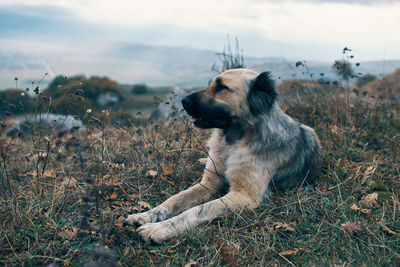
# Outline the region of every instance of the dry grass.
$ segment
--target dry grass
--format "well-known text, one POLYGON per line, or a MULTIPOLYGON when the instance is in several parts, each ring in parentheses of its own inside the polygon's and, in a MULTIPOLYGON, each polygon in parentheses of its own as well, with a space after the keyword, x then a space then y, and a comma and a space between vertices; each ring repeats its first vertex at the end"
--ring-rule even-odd
POLYGON ((314 127, 320 137, 324 151, 324 166, 320 178, 315 184, 272 196, 254 211, 228 215, 201 226, 195 230, 159 246, 151 246, 138 240, 132 227, 122 227, 121 218, 129 213, 142 211, 154 206, 200 179, 203 167, 197 160, 206 156, 203 146, 209 134, 186 124, 171 121, 144 128, 106 128, 107 115, 89 124, 87 133, 70 133, 60 136, 56 133, 40 134, 22 139, 1 138, 1 184, 0 209, 2 216, 0 223, 0 265, 44 265, 51 264, 80 266, 84 264, 115 266, 139 266, 184 265, 277 266, 325 265, 332 266, 395 266, 400 264, 400 200, 400 122, 395 110, 384 104, 371 104, 359 101, 350 104, 350 115, 344 113, 344 100, 336 98, 335 87, 310 89, 300 103, 287 107, 287 112, 300 121, 314 127))

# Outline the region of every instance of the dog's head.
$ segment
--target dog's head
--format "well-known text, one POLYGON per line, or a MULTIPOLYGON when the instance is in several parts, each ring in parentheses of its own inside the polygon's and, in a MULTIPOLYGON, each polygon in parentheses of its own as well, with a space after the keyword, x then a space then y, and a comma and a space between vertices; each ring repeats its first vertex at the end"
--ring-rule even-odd
POLYGON ((277 95, 274 84, 269 72, 263 72, 260 74, 248 69, 233 69, 224 72, 212 79, 206 88, 188 95, 181 101, 186 112, 193 117, 194 125, 200 128, 218 128, 226 130, 233 125, 247 121, 250 117, 258 116, 263 113, 266 113, 274 103, 277 95))

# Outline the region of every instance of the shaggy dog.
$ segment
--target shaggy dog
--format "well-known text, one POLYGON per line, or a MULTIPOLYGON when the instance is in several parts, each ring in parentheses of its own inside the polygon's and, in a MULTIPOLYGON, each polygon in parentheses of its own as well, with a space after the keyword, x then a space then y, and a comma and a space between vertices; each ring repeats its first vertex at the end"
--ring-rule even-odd
POLYGON ((209 148, 209 155, 201 182, 173 196, 158 206, 146 212, 130 215, 124 220, 125 224, 142 225, 136 230, 143 240, 160 243, 195 227, 204 222, 225 214, 229 211, 239 212, 245 209, 253 209, 259 206, 265 195, 277 190, 283 190, 297 186, 301 186, 304 182, 313 180, 320 170, 322 157, 321 146, 318 138, 313 129, 295 121, 281 110, 276 101, 277 93, 269 72, 257 73, 248 69, 234 69, 224 72, 213 79, 206 88, 188 95, 182 101, 183 107, 192 118, 195 126, 205 129, 215 128, 207 144, 209 148), (228 192, 221 197, 221 192, 228 192))

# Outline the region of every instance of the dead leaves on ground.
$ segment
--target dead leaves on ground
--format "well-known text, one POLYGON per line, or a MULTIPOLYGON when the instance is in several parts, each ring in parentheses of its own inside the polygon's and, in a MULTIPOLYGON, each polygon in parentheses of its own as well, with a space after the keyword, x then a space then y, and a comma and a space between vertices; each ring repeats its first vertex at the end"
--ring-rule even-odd
MULTIPOLYGON (((362 205, 369 207, 376 207, 379 205, 378 200, 378 194, 375 192, 370 194, 363 196, 359 202, 362 205)), ((353 222, 348 222, 344 224, 342 224, 343 229, 347 232, 351 234, 355 233, 361 230, 360 226, 357 223, 353 222)), ((389 228, 387 226, 384 222, 378 219, 377 220, 377 221, 382 228, 382 231, 389 235, 397 235, 397 233, 393 231, 389 228)), ((359 211, 362 213, 366 214, 370 214, 371 213, 371 209, 363 208, 359 207, 355 204, 351 204, 350 209, 354 211, 359 211)))
POLYGON ((361 231, 361 227, 355 222, 347 222, 343 224, 340 225, 343 227, 344 231, 345 231, 350 234, 354 234, 360 231, 361 231))
POLYGON ((160 165, 164 174, 168 176, 174 173, 174 170, 168 165, 164 163, 161 163, 160 165))
POLYGON ((332 124, 330 125, 329 126, 329 127, 333 136, 337 138, 337 139, 341 139, 342 138, 343 130, 342 130, 339 128, 338 128, 336 124, 332 124))
POLYGON ((363 204, 369 207, 373 207, 378 206, 378 195, 375 191, 375 193, 369 194, 363 197, 362 198, 359 202, 361 204, 363 204))
POLYGON ((78 232, 79 229, 75 227, 73 227, 72 230, 66 229, 65 229, 57 234, 61 237, 68 238, 66 239, 71 240, 77 236, 78 232))
POLYGON ((105 196, 105 200, 116 200, 118 197, 118 193, 115 191, 113 191, 113 193, 109 195, 105 196))
POLYGON ((154 170, 151 170, 147 172, 147 176, 152 177, 153 178, 157 176, 158 172, 154 170))
POLYGON ((369 209, 361 208, 356 205, 356 204, 352 204, 354 205, 350 206, 350 209, 354 211, 360 211, 362 213, 366 214, 370 214, 371 212, 371 210, 369 209))
POLYGON ((361 180, 361 184, 364 184, 372 175, 376 170, 377 166, 372 165, 368 167, 367 167, 366 171, 365 171, 361 180))
POLYGON ((66 178, 59 184, 66 188, 70 190, 76 191, 78 189, 77 184, 78 183, 76 179, 74 178, 69 178, 71 179, 66 178))
MULTIPOLYGON (((39 169, 39 174, 38 172, 39 177, 50 178, 56 178, 56 170, 54 169, 47 169, 42 173, 41 169, 40 171, 39 169)), ((27 175, 35 177, 37 176, 37 172, 35 171, 30 171, 32 172, 28 172, 24 175, 27 175)))
POLYGON ((286 232, 295 232, 295 229, 288 224, 287 223, 279 222, 274 222, 273 221, 272 226, 273 227, 265 226, 267 230, 277 232, 277 231, 286 232))
POLYGON ((378 194, 375 192, 364 196, 363 196, 359 202, 362 206, 364 206, 369 207, 367 208, 364 208, 360 207, 356 204, 355 203, 350 206, 350 209, 354 211, 359 211, 362 213, 366 214, 370 214, 371 213, 371 209, 368 209, 370 208, 379 206, 378 205, 378 194))
POLYGON ((302 248, 294 248, 296 249, 280 252, 279 255, 283 256, 292 255, 294 256, 295 255, 300 251, 305 250, 302 248))
POLYGON ((225 259, 230 265, 231 266, 237 266, 236 261, 237 263, 237 255, 239 252, 240 248, 239 244, 233 243, 229 243, 229 244, 218 239, 216 239, 215 242, 219 248, 219 256, 225 259))
MULTIPOLYGON (((163 163, 160 163, 160 166, 164 175, 168 176, 174 173, 174 169, 167 164, 163 163)), ((149 170, 146 175, 150 177, 155 178, 158 174, 159 173, 155 170, 149 170)))
MULTIPOLYGON (((362 230, 361 226, 355 222, 347 222, 343 224, 340 225, 342 226, 344 231, 350 234, 355 234, 362 230)), ((382 227, 382 231, 389 235, 395 236, 399 235, 397 233, 392 230, 388 227, 387 227, 386 223, 380 220, 377 220, 378 224, 382 227)))
POLYGON ((119 217, 118 218, 116 222, 115 221, 115 226, 119 228, 123 228, 123 219, 124 221, 125 217, 121 216, 119 217))
POLYGON ((150 204, 143 201, 140 201, 136 204, 140 205, 138 206, 143 209, 144 208, 146 208, 150 210, 151 208, 152 210, 152 206, 150 204))

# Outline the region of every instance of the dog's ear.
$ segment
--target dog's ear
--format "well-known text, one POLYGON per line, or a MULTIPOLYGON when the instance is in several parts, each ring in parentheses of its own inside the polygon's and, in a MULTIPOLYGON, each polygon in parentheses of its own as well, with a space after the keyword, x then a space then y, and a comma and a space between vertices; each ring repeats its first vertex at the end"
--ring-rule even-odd
POLYGON ((274 82, 270 76, 270 72, 261 72, 250 84, 249 91, 247 95, 247 99, 251 113, 254 115, 258 115, 269 110, 278 95, 276 91, 274 82))

